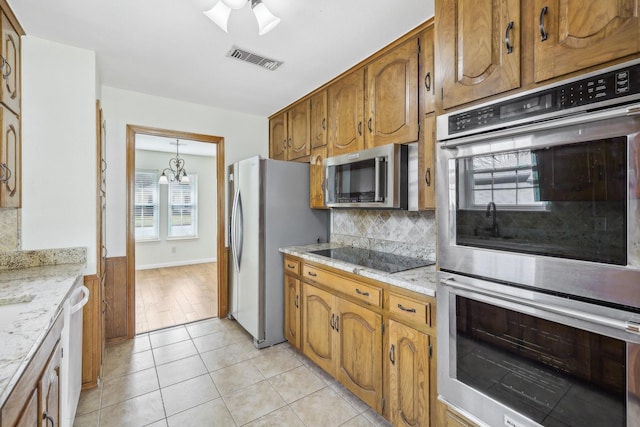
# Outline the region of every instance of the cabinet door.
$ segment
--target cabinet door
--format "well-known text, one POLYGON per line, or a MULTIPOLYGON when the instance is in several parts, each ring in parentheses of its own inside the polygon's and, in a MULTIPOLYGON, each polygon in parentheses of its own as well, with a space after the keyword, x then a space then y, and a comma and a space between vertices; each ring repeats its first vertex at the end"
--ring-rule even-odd
POLYGON ((300 280, 290 275, 285 275, 285 336, 289 343, 296 348, 300 349, 301 340, 300 339, 300 325, 301 321, 300 314, 300 280))
POLYGON ((2 168, 4 175, 2 182, 0 182, 0 207, 5 208, 16 208, 21 206, 21 158, 20 125, 18 117, 3 106, 2 111, 2 143, 0 149, 0 164, 7 166, 2 168))
POLYGON ((277 160, 287 160, 287 134, 286 111, 271 119, 269 124, 270 128, 269 138, 270 158, 277 160))
POLYGON ((339 340, 339 353, 336 378, 358 397, 377 411, 381 412, 382 406, 382 316, 370 310, 337 297, 336 324, 339 340))
POLYGON ((303 333, 303 353, 324 370, 333 375, 335 371, 336 349, 333 324, 335 317, 333 312, 334 300, 334 295, 307 284, 303 284, 303 323, 302 327, 303 333))
POLYGON ((520 87, 520 0, 437 0, 436 5, 436 27, 438 78, 442 85, 441 98, 445 109, 520 87), (512 47, 509 51, 507 44, 512 47))
POLYGON ((328 88, 329 130, 329 157, 364 149, 363 119, 364 99, 364 69, 359 69, 334 83, 328 88))
POLYGON ((430 425, 430 404, 429 395, 430 385, 428 345, 429 347, 429 339, 427 335, 393 320, 389 320, 389 344, 387 362, 389 369, 389 417, 394 426, 415 426, 425 427, 430 425))
POLYGON ((418 146, 418 184, 419 210, 431 209, 435 209, 436 205, 435 190, 435 145, 436 147, 435 132, 436 120, 434 114, 429 114, 423 118, 422 134, 420 142, 418 146))
POLYGON ((310 138, 309 134, 310 130, 309 119, 309 101, 304 101, 295 105, 288 110, 287 125, 288 125, 287 138, 287 160, 293 160, 310 155, 310 138))
POLYGON ((38 410, 38 389, 34 388, 29 397, 25 406, 20 414, 18 419, 16 422, 15 427, 34 427, 38 425, 40 421, 40 418, 38 410))
POLYGON ((59 425, 60 417, 60 371, 62 348, 59 342, 56 346, 40 380, 40 389, 42 417, 41 423, 42 427, 47 427, 59 425))
POLYGON ((535 23, 535 81, 539 82, 636 53, 640 51, 640 19, 637 12, 640 7, 640 0, 603 1, 599 0, 535 0, 536 16, 540 21, 535 23))
POLYGON ((322 90, 322 91, 312 96, 310 102, 310 119, 311 149, 327 145, 327 90, 322 90))
POLYGON ((311 149, 310 168, 310 208, 326 208, 324 197, 324 171, 323 162, 327 155, 327 147, 325 146, 311 149))
POLYGON ((422 109, 421 114, 428 114, 435 111, 434 58, 434 32, 433 25, 420 34, 419 75, 418 79, 420 102, 422 109))
POLYGON ((367 66, 367 122, 365 134, 365 147, 370 148, 391 143, 406 143, 416 141, 418 137, 418 37, 393 49, 367 66))
POLYGON ((16 114, 20 114, 20 37, 17 31, 15 30, 6 14, 3 11, 1 24, 2 32, 2 40, 1 55, 7 61, 0 69, 1 78, 0 101, 16 114))

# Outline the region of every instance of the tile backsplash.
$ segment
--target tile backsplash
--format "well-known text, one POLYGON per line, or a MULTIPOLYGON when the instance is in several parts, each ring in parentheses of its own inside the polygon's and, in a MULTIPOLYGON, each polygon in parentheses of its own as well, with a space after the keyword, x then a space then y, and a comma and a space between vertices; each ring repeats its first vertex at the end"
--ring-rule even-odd
POLYGON ((387 252, 429 260, 436 260, 436 236, 437 230, 434 211, 415 212, 395 210, 373 210, 331 209, 332 228, 330 240, 333 243, 387 252))
POLYGON ((21 244, 20 231, 21 227, 20 223, 21 213, 21 209, 0 209, 0 251, 4 252, 7 251, 15 251, 21 249, 21 244))

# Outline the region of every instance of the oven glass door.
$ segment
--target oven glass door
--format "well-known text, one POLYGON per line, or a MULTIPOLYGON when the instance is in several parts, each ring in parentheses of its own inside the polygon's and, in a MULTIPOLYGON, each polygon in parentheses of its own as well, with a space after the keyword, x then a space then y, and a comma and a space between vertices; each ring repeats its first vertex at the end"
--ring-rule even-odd
POLYGON ((627 135, 570 144, 493 153, 483 153, 456 159, 456 244, 459 245, 620 265, 627 265, 627 218, 628 164, 627 135))
POLYGON ((609 427, 626 427, 626 342, 476 300, 458 294, 455 301, 456 319, 455 335, 457 380, 544 426, 609 427))

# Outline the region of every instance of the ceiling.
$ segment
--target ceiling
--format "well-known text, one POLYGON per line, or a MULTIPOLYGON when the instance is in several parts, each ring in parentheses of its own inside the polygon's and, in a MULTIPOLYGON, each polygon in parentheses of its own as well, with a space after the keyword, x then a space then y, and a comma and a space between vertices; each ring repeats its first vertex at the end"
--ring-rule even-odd
POLYGON ((108 86, 261 116, 268 116, 315 89, 433 16, 434 0, 305 0, 263 0, 272 13, 281 18, 280 25, 265 35, 259 37, 257 23, 249 5, 232 12, 226 33, 201 13, 211 8, 218 0, 7 0, 28 35, 95 51, 101 83, 108 86), (274 71, 225 56, 233 46, 285 63, 274 71))

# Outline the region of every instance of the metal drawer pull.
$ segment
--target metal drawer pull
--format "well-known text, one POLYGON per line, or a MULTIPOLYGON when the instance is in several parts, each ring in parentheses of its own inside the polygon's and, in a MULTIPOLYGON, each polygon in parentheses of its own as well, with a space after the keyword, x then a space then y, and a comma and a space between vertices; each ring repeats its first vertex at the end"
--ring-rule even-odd
POLYGON ((364 292, 360 291, 357 287, 355 290, 357 294, 364 296, 370 296, 369 292, 364 292))
POLYGON ((425 181, 427 186, 430 187, 431 185, 431 175, 430 168, 427 168, 425 172, 425 181))
POLYGON ((310 271, 308 271, 308 275, 312 277, 317 277, 317 274, 310 271))
POLYGON ((545 16, 548 10, 548 6, 544 6, 541 10, 539 17, 539 28, 541 37, 541 41, 544 41, 548 39, 548 34, 545 28, 544 20, 544 16, 545 16))
POLYGON ((324 130, 326 130, 326 118, 323 118, 321 124, 321 128, 324 130))
POLYGON ((393 366, 394 364, 395 366, 395 346, 393 343, 390 348, 389 354, 389 358, 393 366))
POLYGON ((400 309, 404 311, 412 313, 416 313, 416 309, 414 308, 405 308, 402 304, 398 303, 397 306, 400 309))
POLYGON ((362 121, 360 121, 357 126, 358 135, 362 136, 362 121))
POLYGON ((299 295, 296 295, 295 300, 295 307, 298 308, 299 308, 299 295))
POLYGON ((289 264, 287 264, 287 267, 291 269, 292 269, 296 266, 289 264))
POLYGON ((330 324, 331 328, 335 330, 335 314, 332 314, 330 320, 330 324))
POLYGON ((424 79, 424 84, 427 91, 428 92, 432 91, 431 90, 431 72, 427 72, 424 79))
POLYGON ((47 424, 51 423, 51 427, 55 427, 55 422, 53 418, 45 411, 43 414, 42 419, 45 420, 45 419, 47 420, 47 424))
POLYGON ((336 332, 339 332, 339 316, 336 316, 335 321, 335 328, 336 332))
POLYGON ((514 25, 514 21, 510 21, 507 26, 505 34, 505 43, 507 54, 509 54, 513 52, 513 46, 511 42, 511 38, 510 34, 512 31, 514 25))
POLYGON ((369 118, 368 121, 367 126, 370 133, 372 133, 372 118, 369 118))

